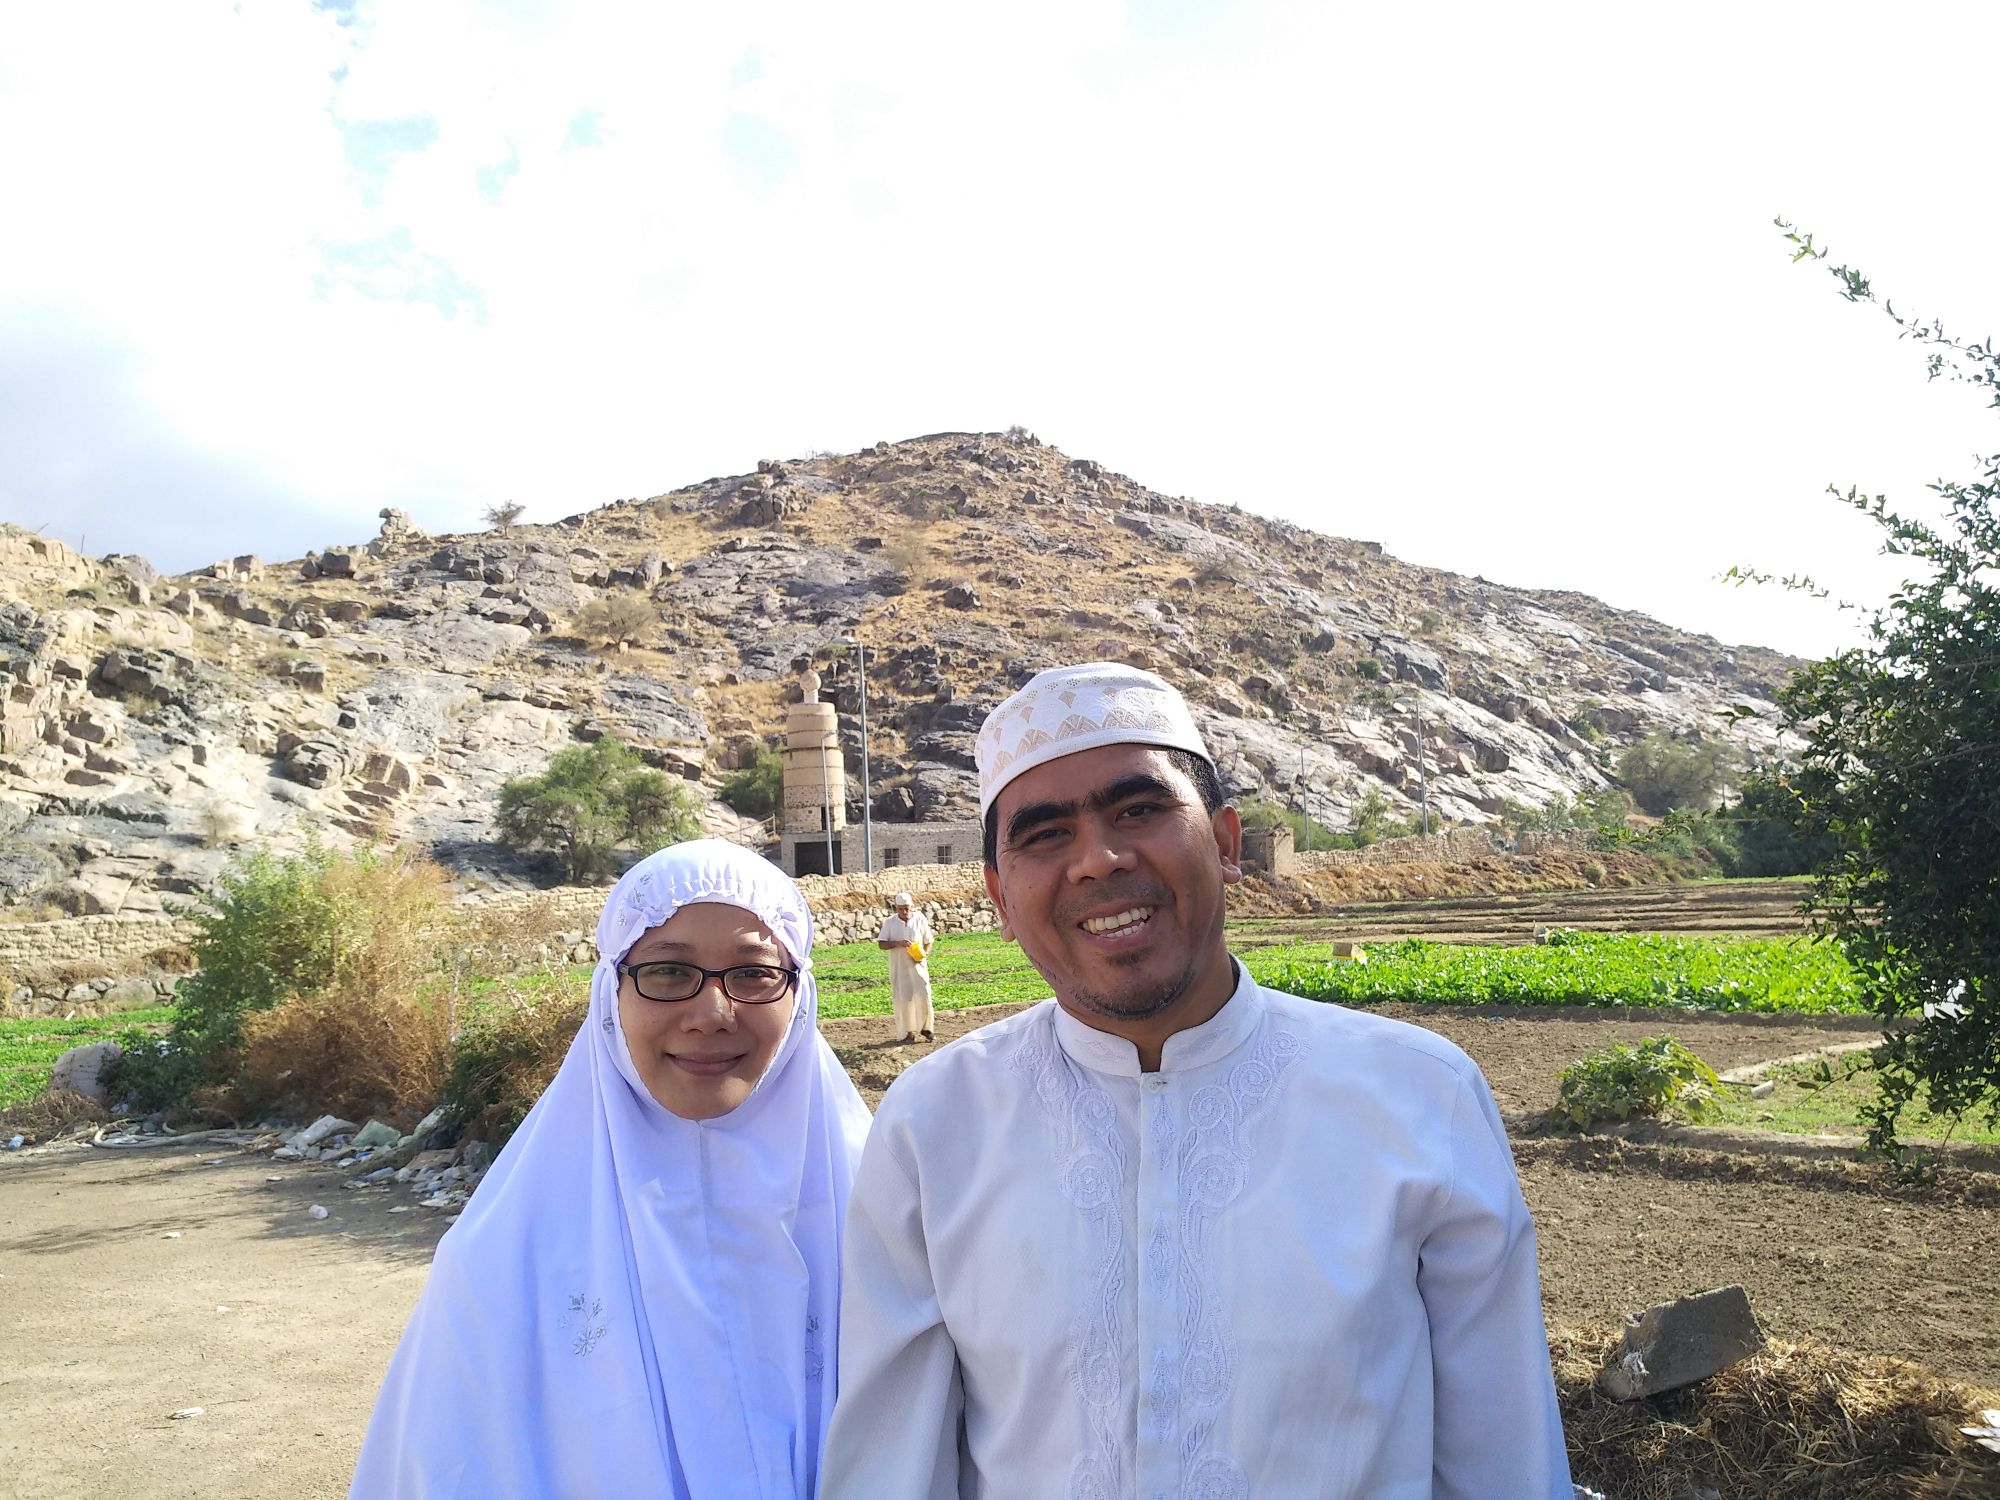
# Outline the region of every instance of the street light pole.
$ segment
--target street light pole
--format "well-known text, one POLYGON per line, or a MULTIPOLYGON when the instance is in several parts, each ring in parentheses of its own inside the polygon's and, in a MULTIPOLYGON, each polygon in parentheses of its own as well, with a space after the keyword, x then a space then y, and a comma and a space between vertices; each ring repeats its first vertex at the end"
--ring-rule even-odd
POLYGON ((857 674, 860 711, 859 715, 862 788, 862 833, 864 873, 872 873, 872 822, 867 705, 865 645, 852 637, 839 637, 835 643, 855 646, 857 654, 857 674))
POLYGON ((1424 731, 1420 703, 1413 703, 1416 729, 1416 746, 1420 785, 1420 801, 1421 833, 1427 837, 1429 833, 1427 775, 1424 747, 1424 731))
POLYGON ((1304 746, 1301 746, 1301 767, 1298 780, 1300 809, 1303 821, 1303 852, 1311 853, 1312 822, 1307 789, 1306 772, 1306 754, 1304 746))

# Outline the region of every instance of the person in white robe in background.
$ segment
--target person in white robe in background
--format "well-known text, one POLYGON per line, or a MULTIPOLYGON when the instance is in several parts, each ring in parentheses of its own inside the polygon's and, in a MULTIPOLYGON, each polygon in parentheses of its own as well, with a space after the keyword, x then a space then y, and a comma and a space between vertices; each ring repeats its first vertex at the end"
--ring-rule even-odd
POLYGON ((1539 1295, 1533 1233, 1495 1104, 1476 1066, 1452 1043, 1417 1027, 1259 987, 1224 947, 1224 887, 1240 878, 1241 831, 1185 702, 1158 677, 1116 663, 1044 671, 987 717, 977 745, 988 888, 1010 935, 1054 990, 1054 998, 957 1040, 904 1071, 882 1101, 857 1177, 845 1242, 840 1394, 829 1434, 823 1494, 835 1500, 1572 1500, 1539 1295))
POLYGON ((892 896, 892 911, 878 932, 877 947, 888 951, 892 990, 892 1001, 898 1041, 934 1040, 934 1013, 927 957, 935 939, 928 919, 914 908, 913 898, 905 891, 892 896))
POLYGON ((768 861, 725 842, 696 840, 640 861, 615 885, 599 923, 589 1011, 561 1067, 439 1244, 428 1282, 385 1378, 354 1475, 350 1500, 809 1500, 816 1494, 824 1429, 834 1396, 840 1225, 869 1115, 817 1028, 810 914, 796 886, 768 861))

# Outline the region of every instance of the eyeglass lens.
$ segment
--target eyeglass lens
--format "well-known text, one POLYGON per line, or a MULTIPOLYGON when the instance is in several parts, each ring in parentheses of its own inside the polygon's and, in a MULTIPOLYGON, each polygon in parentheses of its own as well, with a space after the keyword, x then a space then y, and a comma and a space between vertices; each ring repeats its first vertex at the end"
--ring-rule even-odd
POLYGON ((754 1004, 772 1003, 786 995, 792 984, 792 972, 784 968, 766 965, 740 965, 714 971, 690 964, 665 962, 635 965, 627 969, 641 997, 658 1001, 677 1001, 694 997, 711 977, 719 979, 726 997, 738 1003, 754 1004))

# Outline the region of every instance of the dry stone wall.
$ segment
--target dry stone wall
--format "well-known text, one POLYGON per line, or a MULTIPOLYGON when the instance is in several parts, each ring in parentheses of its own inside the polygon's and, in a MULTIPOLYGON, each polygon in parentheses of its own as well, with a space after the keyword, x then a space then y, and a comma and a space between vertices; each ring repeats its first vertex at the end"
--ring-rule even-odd
MULTIPOLYGON (((154 956, 190 942, 193 925, 172 917, 100 915, 0 926, 0 1016, 91 1014, 155 1003, 170 994, 174 975, 158 967, 154 956)), ((999 919, 984 889, 979 862, 949 866, 906 866, 879 873, 804 878, 799 883, 816 917, 816 947, 873 939, 893 894, 908 890, 939 934, 995 930, 999 919)), ((595 961, 593 934, 609 888, 565 887, 547 891, 498 893, 470 898, 460 905, 498 923, 519 916, 523 926, 575 962, 595 961)))
POLYGON ((1481 827, 1467 826, 1431 835, 1386 840, 1360 849, 1302 852, 1294 855, 1294 869, 1320 869, 1359 865, 1397 864, 1415 862, 1461 862, 1491 857, 1498 849, 1490 832, 1481 827))

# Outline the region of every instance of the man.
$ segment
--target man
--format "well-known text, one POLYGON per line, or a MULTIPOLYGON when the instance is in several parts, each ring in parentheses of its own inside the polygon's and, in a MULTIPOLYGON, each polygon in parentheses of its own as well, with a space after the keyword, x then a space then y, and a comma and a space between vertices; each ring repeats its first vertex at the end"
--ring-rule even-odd
POLYGON ((897 892, 892 899, 893 914, 886 918, 878 934, 878 947, 889 952, 893 1007, 899 1043, 915 1041, 919 1035, 926 1042, 934 1040, 934 1015, 927 957, 934 938, 927 918, 915 911, 912 896, 906 892, 897 892))
POLYGON ((1539 1299, 1533 1237, 1502 1127, 1481 1074, 1455 1046, 1420 1028, 1259 988, 1224 947, 1224 887, 1240 879, 1241 829, 1183 699, 1153 674, 1099 662, 1041 673, 987 718, 977 744, 988 887, 1004 926, 1055 992, 1053 1000, 971 1034, 909 1068, 883 1099, 855 1181, 845 1242, 839 1381, 821 1493, 830 1500, 1571 1500, 1539 1299))

